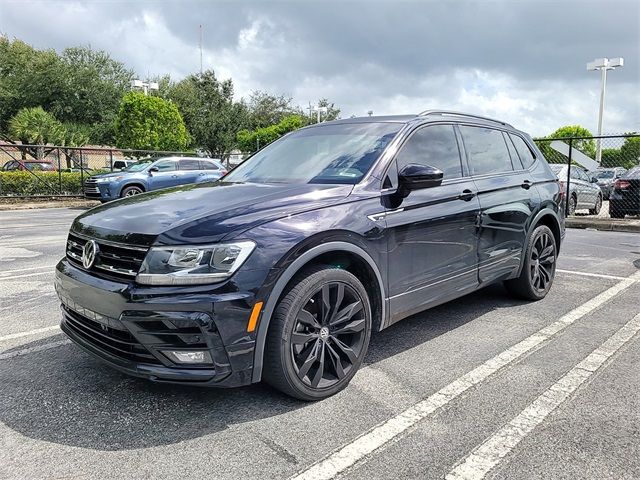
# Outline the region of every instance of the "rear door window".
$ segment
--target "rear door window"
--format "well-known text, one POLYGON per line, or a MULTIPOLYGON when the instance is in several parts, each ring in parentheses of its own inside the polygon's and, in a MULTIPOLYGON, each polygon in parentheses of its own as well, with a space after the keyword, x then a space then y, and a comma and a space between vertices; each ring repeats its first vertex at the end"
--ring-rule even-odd
POLYGON ((413 134, 403 146, 397 157, 397 165, 398 171, 408 164, 417 164, 435 167, 443 171, 445 179, 462 177, 462 171, 460 154, 454 130, 452 125, 432 125, 420 129, 413 134))
POLYGON ((501 131, 483 127, 467 126, 460 125, 460 130, 462 134, 464 143, 469 159, 469 166, 473 175, 481 175, 511 172, 514 170, 506 144, 501 131))
POLYGON ((183 159, 179 161, 180 170, 199 170, 200 168, 200 161, 197 159, 183 159))

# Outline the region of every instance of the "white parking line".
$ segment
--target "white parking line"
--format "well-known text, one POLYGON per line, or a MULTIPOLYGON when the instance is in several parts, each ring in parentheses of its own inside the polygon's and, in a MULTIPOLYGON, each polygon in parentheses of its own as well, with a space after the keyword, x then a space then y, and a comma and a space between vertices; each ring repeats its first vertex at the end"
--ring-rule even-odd
POLYGON ((50 265, 38 266, 21 268, 21 269, 8 270, 4 270, 0 272, 0 278, 2 278, 1 275, 20 272, 32 270, 52 269, 55 268, 56 264, 52 264, 50 265))
POLYGON ((6 280, 10 280, 22 278, 35 276, 52 274, 54 273, 53 269, 51 270, 50 270, 39 272, 20 275, 9 276, 7 277, 0 276, 0 281, 6 280))
POLYGON ((556 269, 556 272, 563 273, 590 277, 601 278, 616 280, 623 280, 629 277, 618 276, 603 274, 584 272, 570 270, 556 269))
POLYGON ((435 412, 469 389, 541 345, 579 319, 590 313, 609 300, 627 289, 640 279, 640 271, 621 281, 580 306, 572 310, 556 321, 482 364, 438 391, 426 399, 419 402, 392 418, 377 426, 292 478, 296 480, 326 480, 331 479, 435 412))
POLYGON ((497 465, 530 433, 550 414, 565 401, 614 354, 634 337, 640 330, 640 314, 638 314, 595 350, 541 395, 512 420, 470 453, 467 457, 447 474, 446 480, 480 480, 497 465))
POLYGON ((71 343, 70 340, 65 339, 55 342, 45 344, 37 346, 14 351, 6 353, 0 353, 0 360, 4 360, 32 353, 38 352, 65 345, 71 343))
POLYGON ((53 326, 45 327, 28 331, 21 332, 7 335, 0 337, 0 342, 24 337, 53 331, 59 330, 58 324, 53 326))

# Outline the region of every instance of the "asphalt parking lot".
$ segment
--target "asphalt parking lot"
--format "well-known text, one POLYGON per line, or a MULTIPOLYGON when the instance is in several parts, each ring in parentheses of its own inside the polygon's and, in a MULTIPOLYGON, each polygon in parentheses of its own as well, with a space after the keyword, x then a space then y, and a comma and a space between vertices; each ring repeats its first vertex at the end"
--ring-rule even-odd
POLYGON ((497 285, 403 321, 374 336, 365 365, 345 391, 320 403, 302 403, 261 385, 232 390, 211 390, 162 386, 124 376, 99 363, 68 342, 57 328, 60 315, 52 284, 54 263, 63 255, 67 229, 79 209, 43 209, 0 214, 0 478, 21 479, 50 478, 344 478, 488 478, 511 479, 556 478, 627 479, 640 477, 640 234, 569 230, 560 256, 555 284, 547 298, 537 303, 514 301, 497 285))

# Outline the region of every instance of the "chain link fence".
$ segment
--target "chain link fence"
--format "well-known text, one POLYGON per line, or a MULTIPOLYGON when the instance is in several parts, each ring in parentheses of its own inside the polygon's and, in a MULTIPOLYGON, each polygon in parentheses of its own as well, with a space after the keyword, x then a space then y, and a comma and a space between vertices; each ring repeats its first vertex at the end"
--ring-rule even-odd
POLYGON ((558 177, 564 192, 565 211, 568 216, 589 217, 603 219, 614 218, 640 219, 640 135, 636 134, 577 137, 557 139, 535 139, 536 143, 558 177))
MULTIPOLYGON (((87 178, 98 173, 119 171, 137 161, 147 158, 159 158, 171 156, 190 157, 204 157, 194 152, 181 152, 117 149, 93 147, 70 147, 46 145, 24 145, 0 142, 0 197, 30 198, 35 197, 75 197, 82 196, 84 183, 87 178)), ((250 154, 239 152, 214 157, 229 169, 243 161, 250 154)))

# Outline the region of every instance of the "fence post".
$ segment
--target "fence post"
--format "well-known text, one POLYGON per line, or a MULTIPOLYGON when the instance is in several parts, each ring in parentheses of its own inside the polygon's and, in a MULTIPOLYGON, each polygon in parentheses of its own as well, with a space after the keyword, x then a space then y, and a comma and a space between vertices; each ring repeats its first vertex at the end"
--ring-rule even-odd
POLYGON ((110 171, 113 172, 113 150, 109 150, 110 160, 110 171))
POLYGON ((59 147, 57 148, 58 172, 59 193, 61 195, 63 194, 62 185, 62 178, 60 153, 60 149, 59 147))
POLYGON ((80 154, 80 158, 81 182, 81 195, 84 190, 84 177, 83 158, 83 153, 82 149, 79 149, 80 154))
POLYGON ((565 206, 565 217, 569 217, 569 209, 570 187, 571 166, 572 158, 572 150, 573 138, 569 138, 569 151, 568 158, 567 181, 566 191, 565 206))

